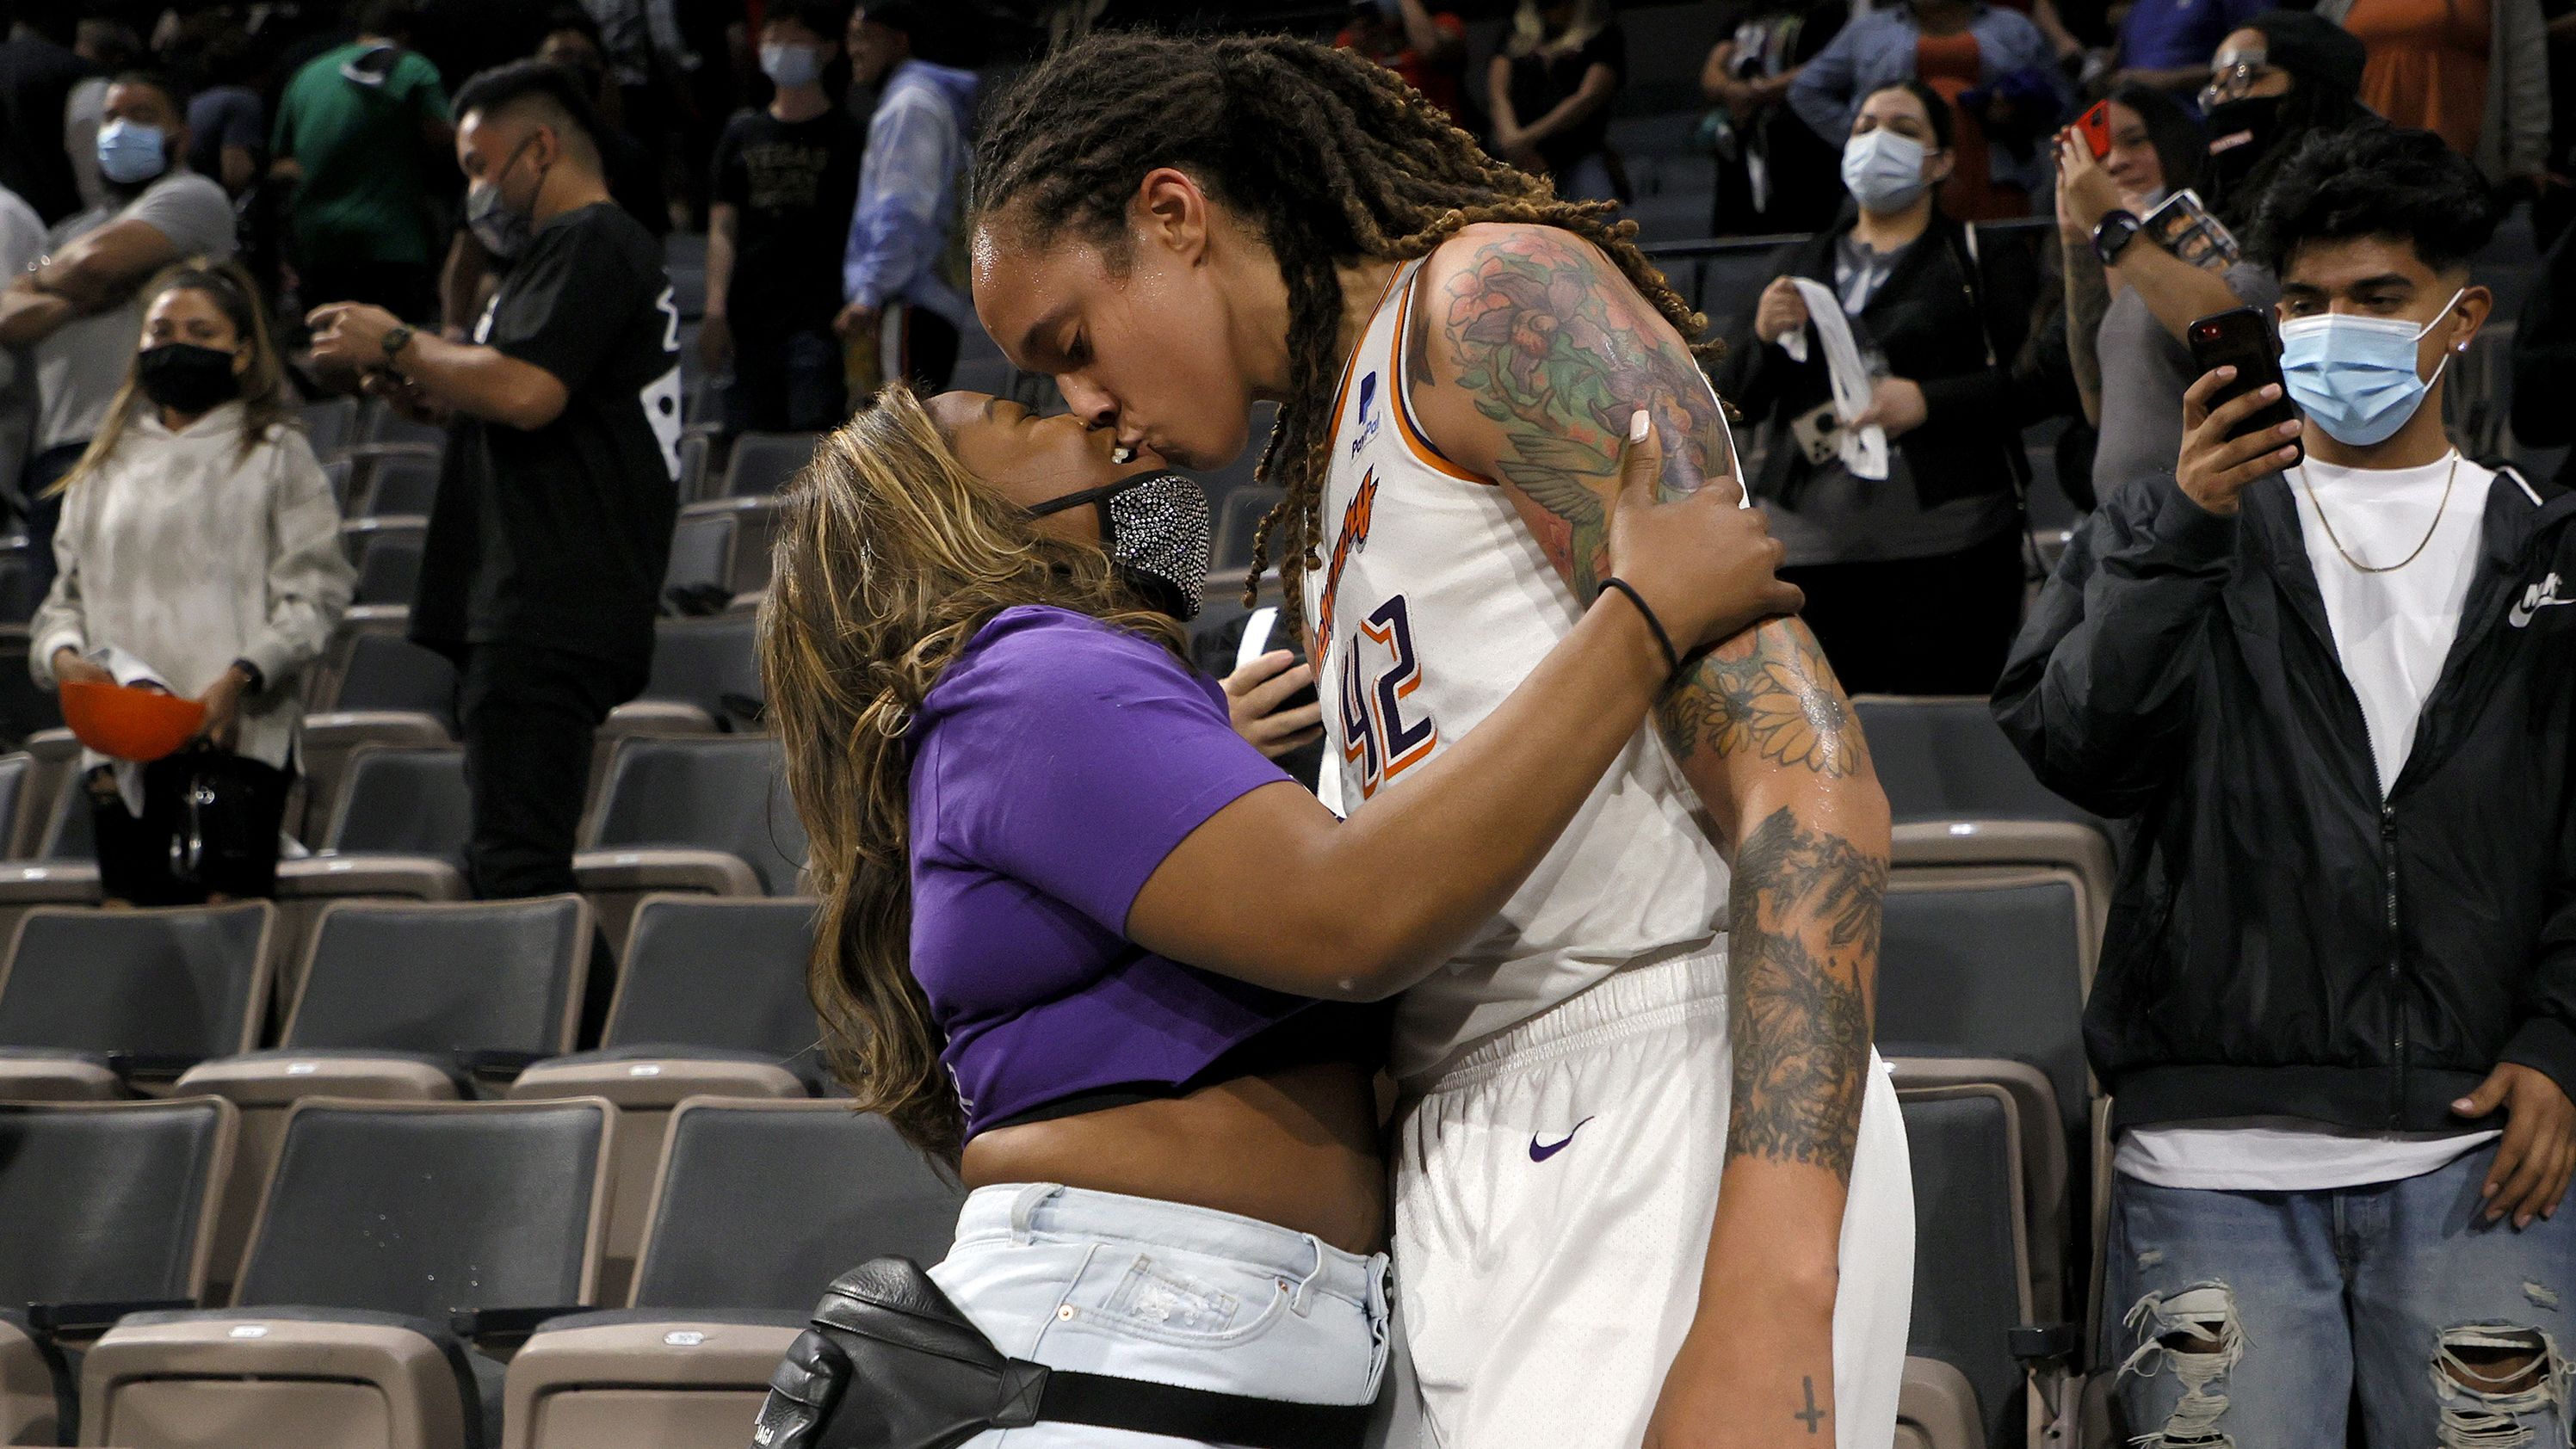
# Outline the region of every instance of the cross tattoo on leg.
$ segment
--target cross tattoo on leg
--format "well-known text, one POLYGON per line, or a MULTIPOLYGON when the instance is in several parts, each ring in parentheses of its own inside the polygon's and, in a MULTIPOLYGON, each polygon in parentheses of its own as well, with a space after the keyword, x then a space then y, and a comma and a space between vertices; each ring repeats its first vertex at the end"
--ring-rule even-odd
POLYGON ((1807 1432, 1812 1436, 1816 1435, 1822 1422, 1828 1417, 1828 1412, 1819 1408, 1816 1401, 1812 1376, 1804 1378, 1805 1409, 1792 1416, 1805 1424, 1807 1432))

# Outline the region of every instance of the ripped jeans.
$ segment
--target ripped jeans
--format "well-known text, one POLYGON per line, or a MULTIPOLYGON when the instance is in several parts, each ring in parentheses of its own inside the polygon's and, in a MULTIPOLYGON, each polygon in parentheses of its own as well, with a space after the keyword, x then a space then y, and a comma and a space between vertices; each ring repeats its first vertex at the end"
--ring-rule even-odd
POLYGON ((2496 1147, 2490 1142, 2431 1174, 2359 1187, 2292 1192, 2173 1189, 2116 1178, 2108 1239, 2103 1341, 2127 1435, 2159 1449, 2346 1449, 2349 1408, 2357 1401, 2372 1449, 2566 1449, 2571 1371, 2559 1351, 2576 1348, 2566 1295, 2576 1294, 2576 1212, 2519 1230, 2478 1221, 2481 1188, 2496 1147))

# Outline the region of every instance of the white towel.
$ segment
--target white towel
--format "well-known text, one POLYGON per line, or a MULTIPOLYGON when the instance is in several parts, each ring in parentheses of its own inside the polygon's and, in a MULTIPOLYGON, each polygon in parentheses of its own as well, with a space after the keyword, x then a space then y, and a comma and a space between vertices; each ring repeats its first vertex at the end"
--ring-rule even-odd
MULTIPOLYGON (((1810 322, 1823 342, 1836 414, 1844 426, 1838 431, 1840 457, 1844 466, 1856 477, 1881 482, 1889 476, 1888 440, 1882 427, 1872 424, 1856 428, 1851 425, 1874 401, 1874 382, 1864 365, 1838 297, 1829 287, 1805 277, 1791 278, 1807 308, 1810 322)), ((1802 329, 1782 335, 1778 343, 1793 360, 1803 363, 1808 359, 1807 334, 1802 329)))

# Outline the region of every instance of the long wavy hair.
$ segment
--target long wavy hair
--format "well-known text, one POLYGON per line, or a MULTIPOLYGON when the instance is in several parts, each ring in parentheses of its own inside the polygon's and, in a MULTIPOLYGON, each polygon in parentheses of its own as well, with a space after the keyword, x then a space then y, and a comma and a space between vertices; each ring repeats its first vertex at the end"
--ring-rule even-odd
POLYGON ((1464 227, 1477 222, 1540 223, 1569 231, 1596 245, 1687 342, 1698 342, 1706 325, 1635 245, 1635 223, 1611 220, 1614 204, 1557 199, 1549 181, 1500 162, 1390 71, 1352 53, 1284 37, 1176 38, 1146 33, 1099 34, 1054 53, 995 100, 976 150, 973 191, 978 217, 1040 247, 1067 232, 1100 246, 1114 263, 1129 256, 1128 207, 1143 176, 1156 167, 1175 166, 1263 236, 1282 272, 1289 301, 1290 385, 1256 476, 1285 488, 1285 498, 1256 531, 1251 583, 1277 559, 1291 634, 1304 635, 1302 575, 1317 566, 1344 301, 1337 266, 1364 260, 1408 260, 1428 254, 1464 227))
POLYGON ((953 1163, 962 1148, 964 1115, 940 1058, 945 1038, 910 967, 909 811, 912 723, 934 685, 987 621, 1013 605, 1056 605, 1133 631, 1185 657, 1182 632, 1168 615, 1149 609, 1121 582, 1104 550, 1039 532, 1019 507, 963 467, 921 404, 899 384, 827 438, 782 496, 767 594, 758 616, 758 657, 771 717, 783 745, 788 788, 810 839, 809 868, 822 903, 808 978, 831 1068, 863 1109, 879 1112, 926 1155, 953 1163))
MULTIPOLYGON (((240 398, 245 410, 237 460, 245 461, 274 426, 301 426, 255 282, 238 262, 200 256, 172 265, 155 276, 142 291, 148 306, 173 290, 193 290, 207 297, 234 326, 240 346, 249 349, 250 361, 240 377, 240 398)), ((46 492, 61 493, 100 470, 119 447, 139 409, 148 404, 139 384, 139 344, 122 385, 114 396, 96 434, 69 472, 46 492)))

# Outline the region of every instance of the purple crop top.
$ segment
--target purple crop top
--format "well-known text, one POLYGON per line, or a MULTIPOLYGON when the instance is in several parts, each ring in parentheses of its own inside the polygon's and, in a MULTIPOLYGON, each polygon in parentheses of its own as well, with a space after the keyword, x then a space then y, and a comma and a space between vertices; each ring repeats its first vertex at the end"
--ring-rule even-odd
POLYGON ((911 966, 947 1039, 944 1054, 973 1134, 1067 1097, 1140 1084, 1176 1087, 1194 1080, 1233 1050, 1317 1003, 1198 970, 1144 951, 1122 935, 1133 898, 1171 850, 1216 812, 1251 790, 1289 778, 1232 730, 1221 690, 1154 643, 1081 614, 1049 607, 1012 607, 988 621, 930 692, 914 723, 910 795, 912 916, 911 966))

